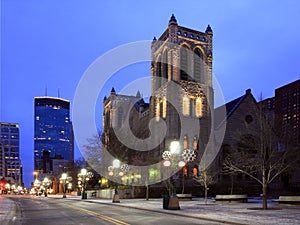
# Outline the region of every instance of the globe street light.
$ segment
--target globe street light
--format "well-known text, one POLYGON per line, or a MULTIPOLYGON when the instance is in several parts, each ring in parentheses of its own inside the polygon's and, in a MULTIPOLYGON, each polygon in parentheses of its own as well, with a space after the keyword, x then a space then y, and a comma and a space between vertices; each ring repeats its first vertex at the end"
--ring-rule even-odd
POLYGON ((38 171, 34 171, 33 173, 35 181, 38 177, 38 171))
POLYGON ((47 191, 49 187, 50 183, 51 185, 51 180, 50 180, 46 177, 45 177, 42 183, 43 183, 43 184, 45 188, 45 192, 44 193, 45 197, 47 197, 47 191))
POLYGON ((64 172, 61 176, 60 180, 62 181, 63 185, 63 198, 66 198, 66 184, 67 174, 65 173, 64 172))
MULTIPOLYGON (((108 167, 108 175, 111 176, 123 177, 126 173, 127 171, 128 173, 129 168, 127 164, 122 164, 122 167, 120 160, 116 159, 114 159, 111 166, 108 167)), ((117 182, 113 182, 115 183, 115 192, 113 198, 113 203, 118 203, 120 202, 119 198, 118 189, 118 184, 117 182)))
POLYGON ((180 145, 179 141, 175 141, 177 140, 173 141, 170 143, 170 150, 171 154, 179 154, 180 152, 180 145))
POLYGON ((88 180, 92 177, 93 177, 93 173, 92 172, 88 172, 87 169, 83 168, 82 168, 80 173, 78 175, 79 178, 78 179, 82 185, 82 199, 87 199, 86 190, 86 185, 88 180))
MULTIPOLYGON (((163 166, 167 168, 169 173, 169 168, 172 167, 178 167, 182 168, 187 164, 181 159, 180 150, 180 142, 175 140, 170 143, 169 151, 164 151, 162 155, 163 160, 164 158, 163 166)), ((174 192, 175 187, 174 189, 172 182, 171 184, 171 174, 168 174, 169 192, 169 196, 165 196, 163 200, 163 208, 166 209, 172 209, 176 210, 180 209, 178 197, 176 195, 176 191, 174 192)))
POLYGON ((67 186, 69 193, 71 191, 73 187, 72 183, 68 183, 68 188, 67 186))
POLYGON ((37 178, 34 182, 34 187, 36 191, 36 196, 39 196, 40 183, 41 183, 37 178))
MULTIPOLYGON (((115 181, 115 192, 113 198, 113 203, 118 203, 120 202, 119 198, 118 189, 118 185, 115 181)), ((113 166, 116 170, 117 169, 120 167, 120 161, 118 159, 114 159, 113 162, 113 166)))

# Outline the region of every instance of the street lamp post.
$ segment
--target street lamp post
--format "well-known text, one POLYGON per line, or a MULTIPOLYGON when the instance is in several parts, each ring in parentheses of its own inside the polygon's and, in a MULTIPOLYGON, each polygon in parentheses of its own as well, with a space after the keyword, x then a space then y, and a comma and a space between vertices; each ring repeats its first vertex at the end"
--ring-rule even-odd
MULTIPOLYGON (((168 172, 170 172, 169 168, 172 166, 182 168, 186 163, 179 157, 180 153, 180 145, 179 141, 173 141, 170 143, 170 147, 169 151, 165 151, 162 156, 164 160, 163 165, 165 167, 166 167, 168 172)), ((164 202, 163 207, 164 209, 168 209, 179 210, 180 209, 178 197, 176 196, 176 192, 171 181, 171 174, 168 174, 169 178, 168 177, 169 192, 169 196, 164 197, 164 202)))
MULTIPOLYGON (((118 189, 118 185, 116 181, 115 183, 115 192, 113 197, 113 201, 111 202, 116 203, 120 203, 118 189)), ((120 167, 120 161, 118 159, 114 159, 116 160, 113 160, 113 167, 117 169, 120 167)))
POLYGON ((34 171, 33 173, 34 177, 34 180, 38 179, 38 171, 34 171))
POLYGON ((63 185, 63 198, 66 198, 66 186, 67 174, 65 173, 64 172, 61 176, 60 180, 62 181, 63 185))
POLYGON ((44 196, 47 197, 47 191, 51 182, 47 177, 45 177, 42 183, 43 183, 44 187, 45 187, 44 196))
MULTIPOLYGON (((182 151, 180 149, 180 145, 178 141, 173 141, 170 143, 170 147, 169 151, 164 151, 162 155, 163 160, 164 158, 164 164, 163 162, 164 167, 168 168, 172 167, 183 168, 188 162, 192 161, 196 158, 195 147, 194 150, 192 149, 187 148, 182 151)), ((170 196, 168 196, 168 200, 164 198, 164 209, 180 209, 178 197, 176 196, 176 192, 174 193, 173 189, 173 185, 170 180, 171 174, 168 174, 170 187, 169 192, 170 196)), ((169 171, 169 169, 166 170, 169 171)))
POLYGON ((40 182, 37 178, 34 182, 34 187, 36 191, 36 196, 39 196, 40 182))
MULTIPOLYGON (((111 176, 119 177, 123 177, 128 170, 129 168, 127 164, 123 164, 121 167, 121 163, 120 160, 116 159, 114 159, 111 166, 108 167, 108 175, 111 176)), ((119 195, 118 190, 118 183, 114 181, 115 191, 114 189, 113 201, 111 202, 116 203, 120 203, 119 195)))
POLYGON ((87 187, 87 183, 89 180, 89 179, 93 177, 93 173, 92 172, 88 172, 87 169, 84 168, 83 167, 78 175, 79 178, 78 179, 82 186, 82 199, 87 199, 86 188, 87 187))
POLYGON ((85 180, 86 178, 87 170, 84 168, 81 169, 82 181, 82 199, 87 199, 86 192, 85 194, 86 188, 86 180, 85 180))

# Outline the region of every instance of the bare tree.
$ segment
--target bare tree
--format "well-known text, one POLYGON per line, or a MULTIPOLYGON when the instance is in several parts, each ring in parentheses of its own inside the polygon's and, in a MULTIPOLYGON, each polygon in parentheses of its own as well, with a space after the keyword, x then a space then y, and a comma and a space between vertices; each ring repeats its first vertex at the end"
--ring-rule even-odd
POLYGON ((101 162, 102 158, 102 153, 103 147, 101 137, 100 138, 98 134, 96 134, 92 136, 93 137, 87 139, 87 141, 88 143, 83 146, 85 150, 83 155, 85 160, 91 164, 97 164, 101 162))
POLYGON ((200 184, 200 185, 204 187, 205 197, 205 204, 207 204, 207 202, 209 186, 215 183, 214 175, 212 175, 207 169, 205 170, 200 170, 199 175, 195 177, 194 176, 194 180, 200 184))
POLYGON ((84 167, 90 172, 93 174, 88 183, 89 187, 94 187, 99 184, 99 180, 101 179, 101 175, 99 174, 101 170, 101 166, 103 155, 103 147, 101 135, 101 134, 100 130, 99 133, 94 135, 91 137, 87 139, 87 144, 83 145, 84 151, 85 152, 82 152, 83 156, 84 157, 79 160, 78 159, 77 166, 79 172, 81 170, 80 169, 84 167))
POLYGON ((224 161, 224 166, 226 170, 236 173, 241 173, 245 174, 261 184, 262 188, 262 195, 263 199, 262 208, 267 210, 267 201, 268 195, 267 191, 270 183, 272 183, 277 177, 285 172, 295 164, 296 158, 292 156, 293 152, 286 144, 283 148, 280 144, 278 136, 265 117, 261 106, 257 107, 256 123, 255 130, 248 131, 248 135, 241 135, 237 139, 237 145, 231 149, 224 161))

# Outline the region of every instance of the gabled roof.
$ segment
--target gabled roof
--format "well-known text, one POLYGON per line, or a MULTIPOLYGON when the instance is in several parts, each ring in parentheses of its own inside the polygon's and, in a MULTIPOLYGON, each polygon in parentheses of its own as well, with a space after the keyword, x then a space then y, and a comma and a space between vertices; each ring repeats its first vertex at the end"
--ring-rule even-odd
POLYGON ((248 96, 250 96, 256 104, 256 101, 251 92, 251 89, 247 89, 244 95, 233 100, 215 109, 214 114, 214 118, 215 128, 218 129, 235 111, 246 98, 248 96), (226 110, 225 112, 224 114, 224 110, 226 110), (225 118, 224 116, 225 113, 225 118))
POLYGON ((143 110, 141 111, 144 111, 148 109, 149 107, 149 103, 145 103, 144 99, 142 97, 141 99, 135 102, 134 104, 135 108, 139 111, 141 106, 142 108, 143 106, 143 110))

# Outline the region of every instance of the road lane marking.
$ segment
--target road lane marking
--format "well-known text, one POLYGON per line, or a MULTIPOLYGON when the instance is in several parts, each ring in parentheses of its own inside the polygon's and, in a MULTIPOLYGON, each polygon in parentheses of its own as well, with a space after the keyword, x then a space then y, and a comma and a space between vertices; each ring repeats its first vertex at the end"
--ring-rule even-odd
POLYGON ((112 223, 118 225, 131 225, 127 223, 113 218, 111 217, 106 216, 92 211, 75 206, 66 204, 67 203, 58 203, 60 204, 68 207, 71 208, 81 211, 90 215, 92 215, 96 217, 100 218, 104 220, 112 223))

